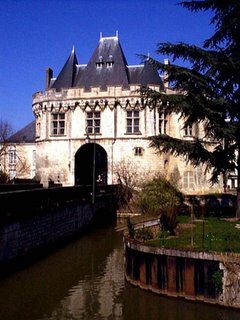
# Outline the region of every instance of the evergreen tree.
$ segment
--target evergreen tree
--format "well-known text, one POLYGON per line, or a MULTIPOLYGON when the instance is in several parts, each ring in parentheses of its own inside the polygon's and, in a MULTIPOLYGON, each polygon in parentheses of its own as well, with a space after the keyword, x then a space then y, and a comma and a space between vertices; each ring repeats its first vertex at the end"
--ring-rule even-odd
MULTIPOLYGON (((143 101, 156 107, 160 104, 166 114, 179 113, 185 120, 185 127, 202 122, 205 126, 206 135, 204 139, 196 138, 192 141, 181 140, 165 135, 151 137, 151 145, 163 152, 169 152, 177 156, 182 155, 194 165, 205 164, 207 169, 212 169, 212 182, 216 183, 221 175, 225 177, 236 169, 238 173, 238 190, 240 185, 240 82, 240 0, 200 0, 198 1, 184 1, 179 4, 193 12, 210 10, 212 14, 211 23, 215 29, 213 35, 205 41, 202 47, 184 43, 159 43, 157 52, 172 57, 173 64, 165 65, 150 58, 151 63, 167 74, 166 80, 172 88, 176 90, 176 95, 157 92, 147 88, 142 88, 143 101), (177 58, 188 63, 189 67, 181 66, 174 64, 177 58)), ((236 215, 240 219, 240 192, 238 191, 238 206, 236 215)))

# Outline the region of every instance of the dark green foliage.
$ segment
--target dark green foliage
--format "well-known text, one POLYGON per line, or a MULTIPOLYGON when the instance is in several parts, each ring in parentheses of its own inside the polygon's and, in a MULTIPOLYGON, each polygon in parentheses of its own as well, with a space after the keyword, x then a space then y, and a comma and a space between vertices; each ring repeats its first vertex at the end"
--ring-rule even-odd
POLYGON ((173 235, 175 234, 175 231, 178 223, 177 218, 177 213, 176 209, 174 209, 170 212, 166 212, 168 211, 162 213, 160 217, 160 224, 162 228, 163 231, 169 231, 170 234, 173 235))
MULTIPOLYGON (((168 74, 166 81, 177 91, 177 95, 155 92, 147 88, 142 88, 142 94, 145 105, 149 105, 153 108, 162 108, 167 115, 175 112, 180 113, 185 120, 185 127, 204 121, 205 125, 205 139, 196 139, 192 141, 180 141, 171 137, 161 135, 152 138, 152 146, 163 152, 169 152, 177 156, 182 155, 194 165, 205 164, 207 169, 212 169, 212 183, 216 183, 221 174, 226 175, 234 170, 238 170, 240 182, 240 160, 239 156, 240 144, 240 53, 240 0, 204 0, 200 1, 182 1, 180 5, 194 12, 210 10, 212 14, 211 23, 215 28, 214 34, 210 38, 205 40, 202 48, 189 44, 181 43, 159 43, 157 53, 173 57, 173 64, 166 65, 150 58, 150 62, 161 71, 168 74), (174 65, 175 60, 187 62, 190 67, 174 65)), ((240 216, 240 207, 238 211, 240 216)))
POLYGON ((142 241, 145 241, 153 239, 153 234, 151 230, 152 229, 146 228, 142 228, 137 230, 136 229, 135 238, 140 240, 142 241))
POLYGON ((177 224, 176 215, 177 217, 177 210, 183 200, 182 193, 175 187, 171 183, 161 176, 157 176, 152 180, 147 182, 143 185, 142 189, 139 194, 138 200, 138 204, 140 209, 143 214, 150 214, 152 215, 161 216, 162 221, 160 221, 162 225, 164 230, 168 230, 173 234, 177 224))

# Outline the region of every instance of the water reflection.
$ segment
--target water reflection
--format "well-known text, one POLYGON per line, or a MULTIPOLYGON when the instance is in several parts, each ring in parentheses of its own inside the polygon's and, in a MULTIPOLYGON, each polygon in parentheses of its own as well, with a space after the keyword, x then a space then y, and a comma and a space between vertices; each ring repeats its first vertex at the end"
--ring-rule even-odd
POLYGON ((188 320, 213 320, 239 320, 240 312, 197 303, 192 303, 182 300, 170 299, 145 292, 131 286, 124 281, 123 266, 123 259, 122 236, 114 231, 114 227, 109 227, 80 238, 75 242, 65 247, 28 268, 0 281, 0 319, 9 320, 57 320, 82 319, 86 320, 101 319, 116 319, 131 320, 135 319, 188 320))
POLYGON ((107 257, 104 265, 96 267, 96 261, 94 261, 93 256, 89 266, 89 271, 84 278, 79 281, 77 285, 73 287, 68 291, 68 295, 61 301, 59 306, 49 318, 42 318, 45 319, 122 319, 122 307, 121 296, 124 288, 123 275, 123 267, 122 250, 118 249, 114 249, 112 253, 107 257))

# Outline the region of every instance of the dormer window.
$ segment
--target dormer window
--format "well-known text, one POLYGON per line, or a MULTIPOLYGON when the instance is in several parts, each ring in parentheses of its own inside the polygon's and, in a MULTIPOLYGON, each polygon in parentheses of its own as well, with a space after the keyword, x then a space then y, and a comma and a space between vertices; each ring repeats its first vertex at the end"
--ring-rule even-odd
POLYGON ((109 55, 109 58, 107 62, 106 63, 106 67, 108 68, 112 68, 113 64, 113 59, 112 55, 109 55))
POLYGON ((96 65, 97 69, 101 69, 103 66, 103 62, 97 62, 96 65))
POLYGON ((108 68, 112 68, 113 64, 113 62, 112 61, 108 61, 107 63, 106 61, 106 67, 108 68))
POLYGON ((99 69, 102 68, 104 63, 103 64, 103 60, 102 56, 99 56, 99 60, 96 62, 96 66, 98 70, 99 69))

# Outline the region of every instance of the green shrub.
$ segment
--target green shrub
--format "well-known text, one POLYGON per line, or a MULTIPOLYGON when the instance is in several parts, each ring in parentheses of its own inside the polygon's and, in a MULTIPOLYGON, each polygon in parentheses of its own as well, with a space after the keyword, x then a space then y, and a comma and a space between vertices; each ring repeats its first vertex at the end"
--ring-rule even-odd
POLYGON ((163 177, 159 175, 151 180, 144 184, 142 189, 139 194, 138 200, 138 204, 140 211, 144 214, 149 214, 153 215, 160 216, 160 221, 162 226, 165 231, 170 231, 173 235, 177 224, 177 211, 183 201, 183 195, 179 190, 163 177))
POLYGON ((136 230, 135 234, 135 238, 140 240, 145 241, 153 239, 153 234, 151 230, 152 229, 147 228, 144 228, 136 230))

